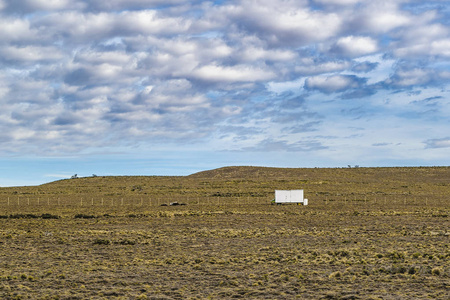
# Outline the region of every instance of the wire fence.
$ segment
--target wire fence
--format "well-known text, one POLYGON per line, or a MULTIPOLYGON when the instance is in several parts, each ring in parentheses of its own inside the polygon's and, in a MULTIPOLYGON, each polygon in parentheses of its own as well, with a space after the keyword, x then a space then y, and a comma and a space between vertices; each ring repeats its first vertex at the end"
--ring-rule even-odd
MULTIPOLYGON (((0 207, 70 207, 145 207, 149 208, 154 207, 169 206, 212 207, 270 205, 273 197, 222 197, 200 196, 196 197, 180 196, 151 196, 147 195, 143 196, 120 196, 100 197, 78 196, 71 195, 65 196, 29 196, 20 195, 14 196, 0 197, 0 207)), ((443 195, 409 195, 396 194, 392 195, 354 195, 318 196, 309 198, 308 203, 309 207, 328 206, 382 207, 391 206, 406 206, 410 207, 421 206, 450 206, 450 199, 443 195)))

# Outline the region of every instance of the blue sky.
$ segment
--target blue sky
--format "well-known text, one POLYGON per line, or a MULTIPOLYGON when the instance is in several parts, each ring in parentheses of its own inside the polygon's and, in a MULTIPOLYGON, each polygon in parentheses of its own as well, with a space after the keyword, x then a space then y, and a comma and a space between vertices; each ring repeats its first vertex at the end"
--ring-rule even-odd
POLYGON ((450 165, 450 6, 448 1, 385 0, 263 0, 219 1, 153 0, 0 0, 0 186, 34 185, 78 175, 185 175, 203 170, 232 165, 248 165, 284 167, 400 166, 450 165))

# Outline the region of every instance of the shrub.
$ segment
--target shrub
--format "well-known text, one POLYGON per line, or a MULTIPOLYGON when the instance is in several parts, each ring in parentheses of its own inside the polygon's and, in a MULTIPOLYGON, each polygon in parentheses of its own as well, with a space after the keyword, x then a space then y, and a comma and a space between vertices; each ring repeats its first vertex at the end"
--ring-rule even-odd
POLYGON ((111 244, 111 241, 107 239, 97 239, 92 243, 95 245, 107 245, 111 244))
POLYGON ((44 219, 58 219, 61 217, 57 215, 53 215, 48 213, 45 213, 41 215, 41 218, 44 219))
POLYGON ((346 250, 337 250, 339 251, 335 251, 334 254, 335 256, 346 257, 350 257, 350 253, 346 250))
POLYGON ((392 259, 393 260, 403 260, 405 257, 404 253, 396 251, 393 251, 389 253, 388 252, 387 257, 388 257, 392 259))
POLYGON ((75 214, 75 218, 88 219, 96 218, 96 216, 92 215, 81 214, 77 214, 76 216, 75 214))
POLYGON ((128 240, 126 239, 121 241, 120 240, 119 244, 124 245, 135 245, 136 243, 136 242, 132 240, 128 240))
POLYGON ((433 268, 431 272, 433 274, 431 275, 439 276, 441 275, 443 271, 441 267, 436 267, 434 268, 433 268))
POLYGON ((339 271, 338 271, 331 273, 329 276, 329 278, 338 278, 342 277, 342 273, 339 271))
POLYGON ((14 214, 10 215, 10 218, 13 219, 27 219, 38 218, 38 216, 33 214, 14 214))

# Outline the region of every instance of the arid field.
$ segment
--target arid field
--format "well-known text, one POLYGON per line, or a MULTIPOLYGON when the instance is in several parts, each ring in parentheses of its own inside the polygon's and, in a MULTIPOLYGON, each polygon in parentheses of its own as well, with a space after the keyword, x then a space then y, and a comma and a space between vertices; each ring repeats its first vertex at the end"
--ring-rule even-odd
POLYGON ((0 299, 406 299, 450 299, 450 167, 382 168, 287 169, 254 167, 228 167, 181 177, 105 177, 101 176, 63 180, 35 187, 0 188, 0 299), (303 189, 310 205, 271 205, 275 189, 303 189), (186 205, 162 206, 175 202, 186 205))

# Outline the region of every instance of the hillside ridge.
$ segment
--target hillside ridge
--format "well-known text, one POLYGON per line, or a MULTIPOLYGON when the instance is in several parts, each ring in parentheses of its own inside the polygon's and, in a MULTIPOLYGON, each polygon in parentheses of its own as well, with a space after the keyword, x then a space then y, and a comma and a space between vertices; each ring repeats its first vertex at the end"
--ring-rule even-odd
POLYGON ((339 167, 307 168, 303 167, 295 168, 272 167, 256 166, 226 166, 219 168, 197 172, 187 176, 189 178, 231 179, 249 179, 265 177, 268 178, 283 178, 299 176, 310 176, 313 174, 320 174, 321 172, 333 170, 337 173, 348 172, 352 172, 357 174, 380 173, 388 171, 403 172, 416 172, 419 170, 446 169, 450 170, 450 167, 446 166, 424 167, 356 167, 358 168, 339 167))
POLYGON ((283 177, 295 175, 302 171, 308 168, 290 168, 274 167, 252 166, 227 166, 214 169, 197 172, 192 174, 187 177, 192 178, 200 178, 229 179, 234 178, 245 179, 249 179, 262 177, 283 176, 283 177))
POLYGON ((390 178, 392 180, 396 180, 401 179, 419 183, 423 180, 428 181, 433 177, 433 181, 437 182, 446 183, 450 176, 450 167, 446 166, 426 167, 371 167, 349 168, 290 168, 274 167, 252 166, 227 166, 198 172, 185 176, 132 175, 110 176, 97 176, 81 177, 74 179, 62 179, 35 186, 1 187, 2 190, 27 190, 43 188, 75 188, 100 187, 103 189, 116 186, 127 186, 132 188, 135 186, 153 184, 159 182, 164 185, 169 184, 185 184, 184 182, 208 180, 237 180, 241 181, 264 180, 269 180, 273 181, 282 180, 325 180, 338 182, 343 180, 358 181, 364 178, 373 180, 378 177, 378 180, 390 178))

